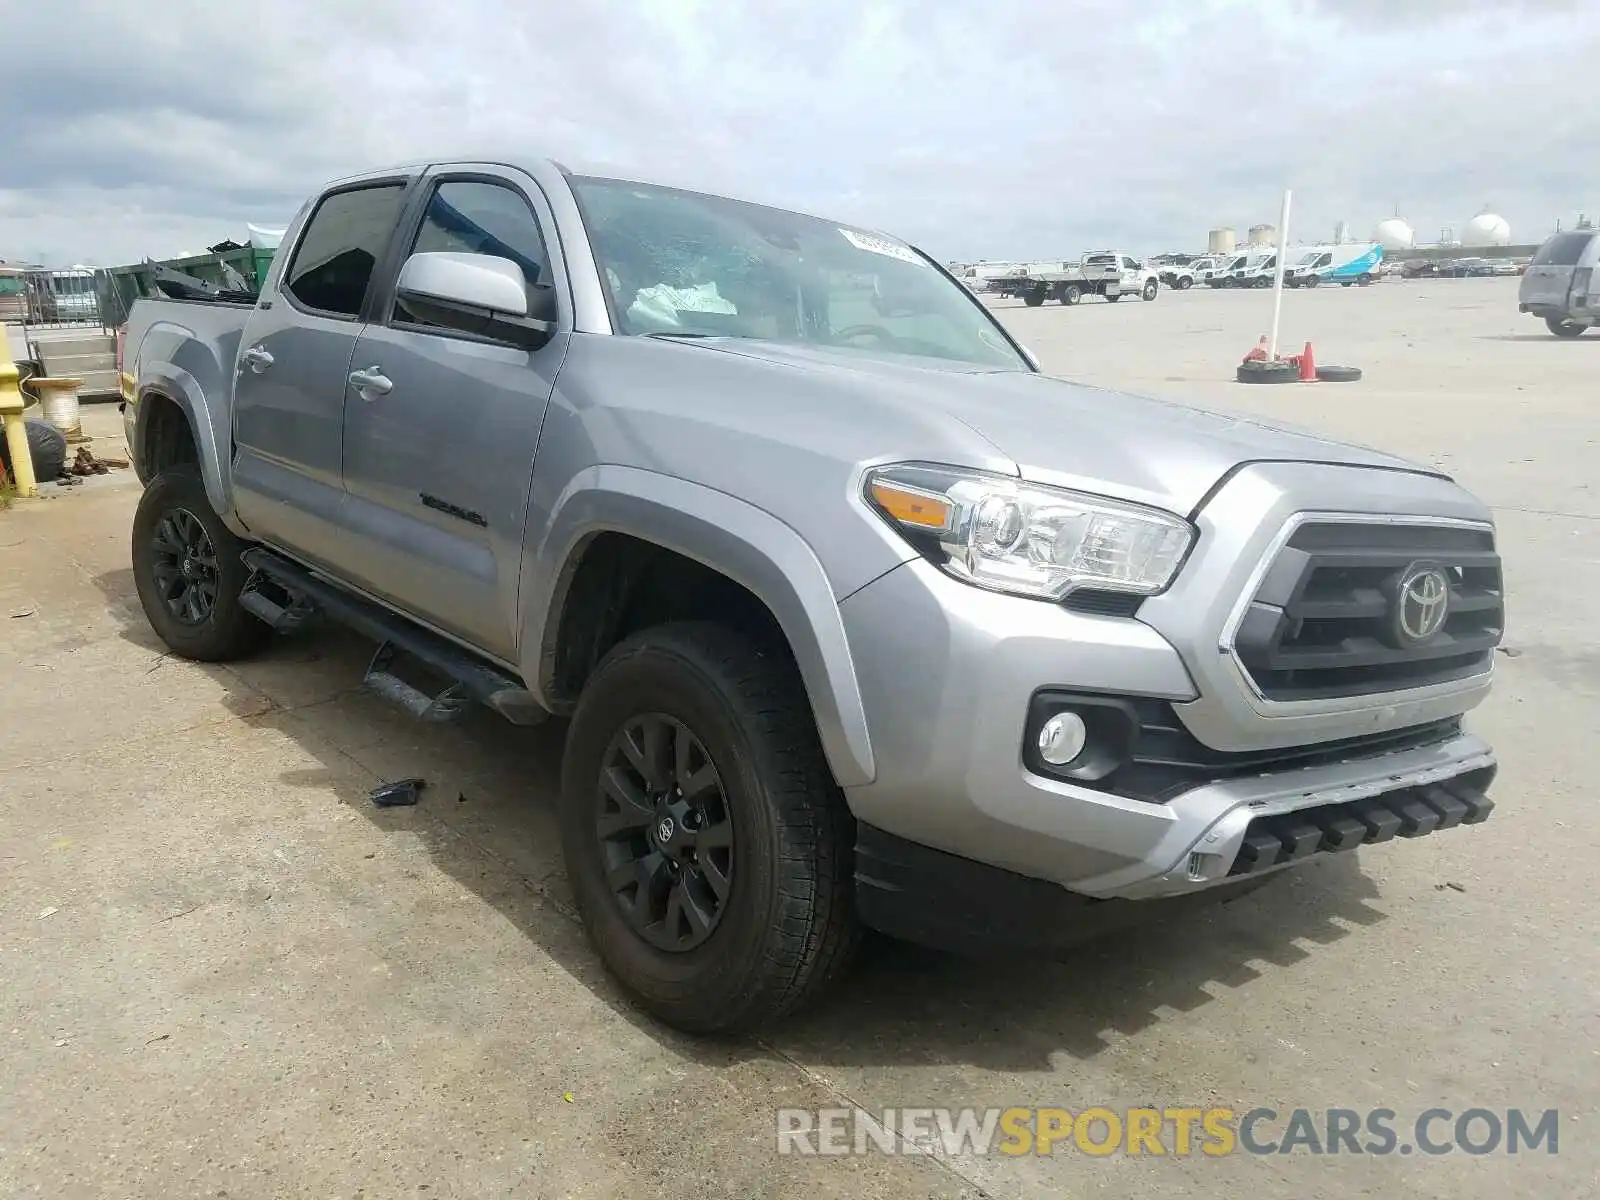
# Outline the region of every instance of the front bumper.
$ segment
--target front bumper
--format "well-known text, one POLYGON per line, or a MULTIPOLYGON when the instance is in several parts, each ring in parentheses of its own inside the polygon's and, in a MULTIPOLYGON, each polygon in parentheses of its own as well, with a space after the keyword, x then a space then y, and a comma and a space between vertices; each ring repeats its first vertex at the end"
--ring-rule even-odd
MULTIPOLYGON (((1035 773, 1023 762, 1023 730, 1031 699, 1044 688, 1163 699, 1189 722, 1198 696, 1188 665, 1170 641, 1144 620, 1087 615, 971 588, 919 559, 902 565, 849 598, 841 606, 879 767, 874 781, 845 791, 857 821, 891 837, 1092 898, 1151 899, 1237 886, 1236 866, 1248 857, 1252 876, 1269 873, 1314 854, 1354 848, 1348 819, 1325 831, 1319 821, 1350 817, 1352 805, 1382 797, 1385 805, 1409 805, 1439 786, 1483 792, 1497 765, 1488 745, 1468 734, 1449 730, 1437 741, 1384 753, 1351 752, 1348 758, 1209 781, 1158 800, 1135 798, 1035 773), (1267 860, 1265 836, 1291 838, 1267 860)), ((1347 714, 1322 713, 1323 729, 1288 743, 1269 738, 1255 750, 1304 745, 1348 735, 1347 714)), ((1415 835, 1466 819, 1453 803, 1436 821, 1414 816, 1415 835)), ((1394 706, 1356 722, 1363 729, 1394 728, 1394 706)), ((1453 698, 1457 714, 1480 698, 1476 683, 1453 698)), ((1444 715, 1430 706, 1413 724, 1444 715)))
POLYGON ((1206 854, 1233 863, 1225 876, 1192 888, 1193 862, 1167 878, 1156 878, 1109 897, 1095 897, 910 842, 866 824, 859 825, 855 859, 857 912, 866 925, 896 937, 953 952, 983 956, 1057 952, 1116 930, 1184 914, 1204 905, 1234 899, 1268 882, 1274 873, 1316 855, 1338 853, 1397 836, 1417 837, 1456 825, 1482 822, 1494 807, 1483 793, 1495 769, 1488 765, 1445 782, 1273 813, 1249 805, 1233 809, 1206 837, 1206 854))

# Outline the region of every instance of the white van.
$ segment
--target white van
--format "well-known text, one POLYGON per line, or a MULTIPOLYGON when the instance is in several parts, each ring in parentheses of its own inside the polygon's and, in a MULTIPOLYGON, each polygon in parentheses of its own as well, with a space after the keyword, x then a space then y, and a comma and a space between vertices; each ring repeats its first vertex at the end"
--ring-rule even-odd
POLYGON ((1380 276, 1384 249, 1380 243, 1347 243, 1308 248, 1285 269, 1285 283, 1292 287, 1304 286, 1313 287, 1326 283, 1336 282, 1344 286, 1369 285, 1380 276))
POLYGON ((1276 250, 1263 249, 1245 253, 1236 257, 1224 271, 1210 281, 1214 287, 1271 287, 1274 278, 1277 260, 1276 250))
POLYGON ((1173 265, 1162 269, 1164 283, 1179 288, 1186 286, 1182 281, 1186 272, 1191 284, 1209 283, 1214 276, 1228 268, 1233 256, 1208 255, 1194 259, 1186 266, 1173 265), (1173 275, 1170 280, 1164 277, 1169 272, 1173 275))
POLYGON ((1290 247, 1287 253, 1284 280, 1287 287, 1299 287, 1303 277, 1307 277, 1320 266, 1332 265, 1334 252, 1339 248, 1332 244, 1290 247))

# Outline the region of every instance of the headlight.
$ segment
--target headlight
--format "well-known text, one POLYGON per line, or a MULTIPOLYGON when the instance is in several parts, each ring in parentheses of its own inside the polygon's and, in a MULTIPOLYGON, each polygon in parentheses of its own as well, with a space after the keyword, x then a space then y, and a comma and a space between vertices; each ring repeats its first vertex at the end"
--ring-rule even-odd
POLYGON ((1150 595, 1165 589, 1181 564, 1193 539, 1193 529, 1185 520, 1159 510, 1001 477, 926 466, 900 465, 870 470, 865 485, 867 502, 950 574, 980 587, 1024 596, 1056 600, 1074 591, 1088 589, 1150 595))

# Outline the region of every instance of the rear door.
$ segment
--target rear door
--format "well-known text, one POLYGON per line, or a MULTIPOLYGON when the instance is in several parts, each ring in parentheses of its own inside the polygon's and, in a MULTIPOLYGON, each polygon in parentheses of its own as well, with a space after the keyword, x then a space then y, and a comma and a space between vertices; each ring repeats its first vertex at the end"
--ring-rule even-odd
POLYGON ((321 197, 293 246, 283 249, 288 261, 250 315, 242 336, 234 392, 234 492, 239 514, 255 535, 313 562, 332 565, 340 558, 341 452, 345 381, 377 263, 382 262, 403 210, 408 179, 399 177, 369 181, 332 191, 321 197))
POLYGON ((504 661, 515 658, 516 593, 534 455, 556 376, 568 345, 570 302, 549 206, 533 179, 517 171, 487 167, 431 171, 417 192, 380 306, 356 345, 351 371, 383 377, 390 387, 381 393, 352 382, 344 406, 343 477, 347 491, 343 568, 361 586, 436 628, 504 661), (428 251, 484 253, 517 261, 528 284, 554 282, 563 317, 557 336, 534 352, 429 325, 393 298, 393 274, 409 254, 428 251))
POLYGON ((1588 230, 1555 234, 1541 246, 1524 275, 1520 288, 1520 303, 1546 308, 1563 309, 1567 307, 1576 269, 1588 250, 1596 235, 1588 230))

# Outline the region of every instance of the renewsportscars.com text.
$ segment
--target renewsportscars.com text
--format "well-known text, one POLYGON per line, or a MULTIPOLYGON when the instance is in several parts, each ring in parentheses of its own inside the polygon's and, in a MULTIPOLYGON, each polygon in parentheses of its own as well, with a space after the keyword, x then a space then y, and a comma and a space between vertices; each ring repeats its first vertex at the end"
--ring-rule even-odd
POLYGON ((1125 1108, 1092 1107, 1077 1111, 1048 1107, 978 1108, 891 1108, 874 1115, 858 1108, 782 1109, 776 1111, 777 1153, 826 1156, 877 1153, 1022 1156, 1073 1153, 1100 1156, 1340 1155, 1555 1154, 1559 1152, 1559 1111, 1431 1108, 1406 1118, 1389 1108, 1274 1109, 1260 1106, 1243 1112, 1221 1107, 1125 1108))

